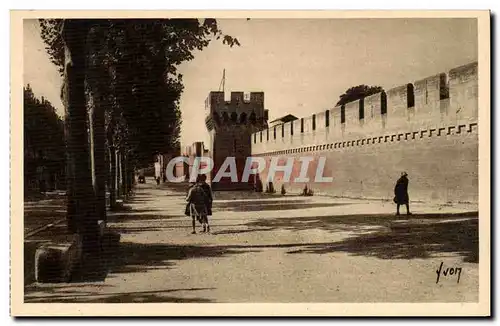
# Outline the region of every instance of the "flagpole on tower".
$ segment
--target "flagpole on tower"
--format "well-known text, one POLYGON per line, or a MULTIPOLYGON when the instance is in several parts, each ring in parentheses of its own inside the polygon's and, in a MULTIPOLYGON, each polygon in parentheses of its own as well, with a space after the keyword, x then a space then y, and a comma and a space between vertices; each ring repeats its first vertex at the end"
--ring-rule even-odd
POLYGON ((225 92, 225 69, 223 69, 223 73, 222 86, 222 91, 225 92))
POLYGON ((221 86, 222 88, 222 92, 226 91, 225 90, 225 69, 223 69, 223 74, 221 82, 219 86, 219 91, 221 91, 221 86))

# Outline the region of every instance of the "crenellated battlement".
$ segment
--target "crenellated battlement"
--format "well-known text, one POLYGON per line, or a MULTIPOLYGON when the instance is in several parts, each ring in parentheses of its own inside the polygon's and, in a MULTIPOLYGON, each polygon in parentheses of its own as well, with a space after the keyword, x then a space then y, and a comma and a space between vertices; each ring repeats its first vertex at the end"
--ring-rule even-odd
POLYGON ((379 93, 299 119, 256 132, 251 137, 253 155, 279 151, 299 147, 329 143, 333 143, 346 139, 373 137, 389 133, 406 132, 412 130, 430 129, 445 125, 466 125, 477 122, 478 110, 477 94, 478 82, 478 69, 477 61, 463 66, 455 68, 446 73, 441 73, 393 88, 384 92, 379 93))
POLYGON ((264 116, 264 92, 252 92, 248 93, 242 92, 230 92, 230 101, 225 101, 226 95, 224 92, 212 91, 209 95, 205 104, 205 107, 209 114, 215 112, 221 114, 225 112, 229 114, 233 112, 238 114, 245 113, 249 114, 253 112, 258 116, 264 116))
POLYGON ((236 125, 255 126, 258 130, 267 126, 267 121, 268 117, 267 112, 264 108, 264 92, 253 92, 247 93, 239 91, 237 92, 230 92, 230 100, 226 102, 226 93, 211 91, 205 103, 205 110, 207 111, 206 122, 207 128, 211 130, 216 127, 221 128, 230 128, 236 125))

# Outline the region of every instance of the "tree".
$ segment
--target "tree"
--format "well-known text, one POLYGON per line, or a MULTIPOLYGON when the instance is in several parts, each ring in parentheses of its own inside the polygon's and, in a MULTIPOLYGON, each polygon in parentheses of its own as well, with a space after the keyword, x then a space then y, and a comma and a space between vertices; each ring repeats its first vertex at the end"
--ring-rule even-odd
POLYGON ((23 88, 24 94, 24 103, 23 107, 24 119, 24 132, 25 152, 31 156, 35 156, 41 152, 46 156, 54 159, 60 157, 64 154, 64 146, 63 121, 56 113, 55 109, 51 103, 43 97, 39 100, 33 92, 29 84, 23 88))
POLYGON ((384 91, 381 86, 375 86, 360 85, 349 88, 344 94, 340 95, 340 98, 336 105, 337 106, 341 106, 349 102, 352 102, 371 95, 384 91))
POLYGON ((64 176, 64 166, 65 162, 64 157, 65 150, 64 129, 64 125, 61 119, 56 113, 55 109, 50 102, 43 98, 37 98, 28 84, 24 89, 24 103, 23 107, 24 119, 24 164, 25 190, 29 191, 31 187, 30 183, 38 181, 37 168, 42 167, 46 169, 50 178, 51 185, 55 188, 61 185, 61 180, 64 176))
POLYGON ((85 76, 86 60, 85 50, 89 26, 87 20, 64 20, 60 32, 64 49, 64 66, 63 99, 65 110, 65 131, 67 147, 66 153, 67 157, 67 217, 69 229, 74 233, 80 234, 82 238, 82 248, 84 253, 91 253, 98 249, 98 229, 95 205, 95 195, 93 191, 87 128, 88 128, 88 116, 86 104, 85 76))

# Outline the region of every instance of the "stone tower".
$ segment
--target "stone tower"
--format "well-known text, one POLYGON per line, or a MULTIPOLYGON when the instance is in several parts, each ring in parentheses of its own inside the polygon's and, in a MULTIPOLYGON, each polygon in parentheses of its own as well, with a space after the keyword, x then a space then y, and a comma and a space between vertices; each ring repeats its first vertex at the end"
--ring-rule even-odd
MULTIPOLYGON (((267 128, 268 111, 264 109, 264 92, 251 92, 249 96, 245 96, 244 92, 231 92, 231 96, 230 101, 225 101, 224 92, 219 92, 211 91, 205 103, 206 117, 206 126, 210 135, 210 140, 208 145, 211 156, 214 162, 214 166, 210 178, 212 180, 227 157, 235 157, 238 175, 238 183, 233 183, 229 177, 224 177, 218 182, 212 182, 212 186, 214 190, 225 190, 248 189, 253 187, 253 180, 251 177, 249 182, 242 183, 241 178, 247 157, 251 157, 251 134, 267 128)), ((229 168, 224 170, 229 172, 229 168)))

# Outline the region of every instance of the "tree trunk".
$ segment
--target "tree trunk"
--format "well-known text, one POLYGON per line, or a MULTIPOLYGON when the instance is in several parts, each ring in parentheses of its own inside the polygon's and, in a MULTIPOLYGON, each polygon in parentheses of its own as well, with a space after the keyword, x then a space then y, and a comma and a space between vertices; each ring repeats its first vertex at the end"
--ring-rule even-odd
POLYGON ((132 189, 135 183, 134 170, 132 168, 129 161, 129 179, 128 177, 129 185, 129 191, 131 194, 132 190, 132 189))
POLYGON ((78 232, 82 237, 82 248, 84 252, 90 252, 98 248, 98 228, 94 205, 94 192, 92 186, 92 177, 90 168, 88 142, 86 101, 85 94, 85 42, 88 29, 84 20, 65 20, 63 32, 63 37, 65 44, 65 61, 64 84, 65 128, 67 144, 67 212, 68 226, 71 232, 78 232))
POLYGON ((113 134, 115 126, 114 125, 114 118, 111 116, 110 120, 106 126, 106 135, 108 154, 108 171, 109 169, 107 184, 108 182, 109 198, 109 208, 112 210, 116 208, 116 153, 113 138, 113 134))
POLYGON ((96 213, 99 219, 106 221, 106 184, 107 174, 105 152, 105 107, 104 98, 99 98, 95 101, 91 111, 92 129, 93 165, 94 181, 93 186, 96 199, 96 213))
POLYGON ((121 159, 121 167, 122 185, 121 183, 122 188, 123 200, 126 201, 127 199, 128 194, 127 187, 127 156, 125 152, 122 152, 121 159))
POLYGON ((115 147, 110 145, 109 150, 109 160, 110 168, 109 181, 110 203, 110 209, 115 209, 116 205, 116 170, 117 172, 116 165, 116 156, 115 147))
POLYGON ((134 176, 130 160, 130 158, 129 157, 127 164, 127 190, 129 195, 131 195, 133 186, 134 176))
POLYGON ((122 155, 120 149, 117 149, 116 154, 116 163, 117 173, 116 184, 117 194, 117 198, 122 198, 122 185, 121 187, 122 181, 122 155))

